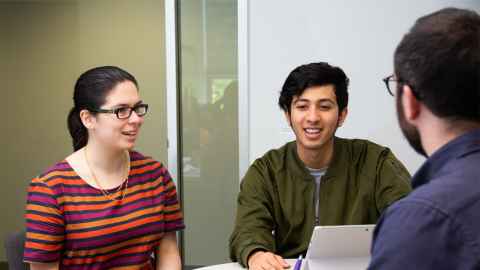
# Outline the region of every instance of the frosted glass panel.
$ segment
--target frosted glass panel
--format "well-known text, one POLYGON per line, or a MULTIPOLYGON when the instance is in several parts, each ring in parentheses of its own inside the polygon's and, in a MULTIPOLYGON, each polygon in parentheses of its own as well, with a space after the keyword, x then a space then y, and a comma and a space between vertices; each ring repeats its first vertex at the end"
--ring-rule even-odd
POLYGON ((182 153, 183 204, 186 224, 187 228, 184 233, 185 265, 209 265, 228 261, 228 238, 233 227, 236 199, 239 187, 238 170, 238 102, 237 63, 237 2, 229 0, 182 0, 180 4, 180 55, 181 123, 182 153))

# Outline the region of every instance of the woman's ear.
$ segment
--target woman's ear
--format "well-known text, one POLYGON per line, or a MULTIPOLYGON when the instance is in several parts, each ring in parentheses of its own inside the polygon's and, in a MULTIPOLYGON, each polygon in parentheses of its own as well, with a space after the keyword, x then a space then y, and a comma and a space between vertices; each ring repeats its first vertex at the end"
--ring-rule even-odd
POLYGON ((94 127, 95 119, 95 118, 88 110, 84 109, 80 111, 80 118, 83 124, 87 129, 91 129, 94 127))

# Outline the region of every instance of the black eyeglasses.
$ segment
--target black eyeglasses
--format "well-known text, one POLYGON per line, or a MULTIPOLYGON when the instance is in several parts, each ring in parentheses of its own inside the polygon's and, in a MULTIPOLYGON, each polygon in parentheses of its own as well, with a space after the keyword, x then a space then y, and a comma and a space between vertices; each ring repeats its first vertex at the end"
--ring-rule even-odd
POLYGON ((116 115, 118 119, 126 119, 130 117, 133 111, 135 111, 136 115, 141 117, 145 116, 148 110, 148 104, 139 104, 132 107, 120 107, 112 109, 90 109, 90 111, 98 113, 111 113, 116 115))
MULTIPOLYGON (((388 92, 391 96, 395 96, 395 92, 398 88, 398 83, 402 83, 405 84, 405 82, 397 79, 394 74, 391 75, 386 77, 382 79, 386 86, 388 92)), ((412 90, 413 95, 419 100, 423 99, 422 98, 422 96, 410 85, 409 85, 411 90, 412 90)))
POLYGON ((395 96, 394 91, 396 91, 398 82, 399 82, 393 74, 382 79, 386 86, 388 92, 391 96, 395 96))

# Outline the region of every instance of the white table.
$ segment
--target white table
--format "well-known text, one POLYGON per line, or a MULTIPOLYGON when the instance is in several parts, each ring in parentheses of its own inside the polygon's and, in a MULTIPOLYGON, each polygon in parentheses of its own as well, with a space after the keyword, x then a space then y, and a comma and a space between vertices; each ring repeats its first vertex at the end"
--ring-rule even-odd
MULTIPOLYGON (((246 269, 242 267, 239 263, 235 262, 236 263, 227 263, 209 266, 198 268, 196 269, 201 270, 242 270, 246 269)), ((291 266, 290 270, 294 270, 293 269, 296 259, 286 259, 286 260, 291 266)), ((302 270, 303 268, 303 263, 302 265, 302 270)))
MULTIPOLYGON (((369 260, 369 258, 362 257, 360 258, 350 258, 334 259, 330 260, 326 259, 309 261, 309 270, 362 270, 367 268, 369 260)), ((224 263, 200 268, 196 268, 199 270, 245 270, 239 263, 224 263)), ((287 270, 293 270, 296 259, 287 259, 286 261, 292 266, 287 270)), ((303 260, 301 270, 305 269, 307 264, 307 260, 303 260)))

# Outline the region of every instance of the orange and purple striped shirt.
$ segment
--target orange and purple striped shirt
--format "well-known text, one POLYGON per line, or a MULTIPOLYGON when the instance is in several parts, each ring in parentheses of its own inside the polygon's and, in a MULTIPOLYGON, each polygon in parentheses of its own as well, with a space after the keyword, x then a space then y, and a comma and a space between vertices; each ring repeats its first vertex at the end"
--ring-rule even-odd
POLYGON ((26 211, 26 225, 27 231, 24 255, 24 262, 60 262, 60 269, 155 269, 152 255, 159 241, 165 233, 184 229, 184 224, 175 186, 166 168, 160 163, 137 152, 130 152, 131 167, 128 178, 128 186, 127 191, 114 189, 108 191, 116 198, 122 198, 122 193, 127 192, 122 200, 110 200, 98 189, 91 186, 78 176, 67 161, 61 161, 39 176, 33 179, 29 187, 26 211))

